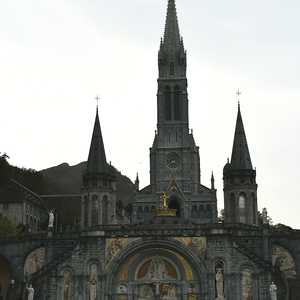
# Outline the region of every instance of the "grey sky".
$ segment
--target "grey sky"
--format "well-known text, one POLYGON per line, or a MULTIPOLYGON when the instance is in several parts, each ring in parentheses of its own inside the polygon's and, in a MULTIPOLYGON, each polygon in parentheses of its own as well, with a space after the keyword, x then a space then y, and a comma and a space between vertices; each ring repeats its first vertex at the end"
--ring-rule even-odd
MULTIPOLYGON (((103 99, 100 104, 100 116, 108 160, 133 180, 138 170, 143 186, 149 183, 149 148, 152 144, 156 122, 156 99, 157 53, 164 26, 167 0, 89 0, 49 0, 37 1, 7 0, 0 2, 0 63, 1 135, 0 150, 9 153, 12 164, 40 169, 66 162, 73 165, 87 159, 95 111, 94 97, 97 93, 103 99)), ((200 148, 202 183, 209 186, 210 171, 214 170, 218 192, 219 208, 223 207, 222 178, 222 169, 231 152, 237 109, 235 90, 242 89, 241 108, 253 165, 257 167, 258 196, 259 208, 267 207, 275 223, 281 222, 299 228, 300 194, 299 184, 300 148, 299 138, 300 88, 300 37, 298 33, 300 2, 291 0, 255 0, 249 1, 227 0, 176 0, 180 27, 188 54, 188 70, 190 113, 190 125, 200 148)))

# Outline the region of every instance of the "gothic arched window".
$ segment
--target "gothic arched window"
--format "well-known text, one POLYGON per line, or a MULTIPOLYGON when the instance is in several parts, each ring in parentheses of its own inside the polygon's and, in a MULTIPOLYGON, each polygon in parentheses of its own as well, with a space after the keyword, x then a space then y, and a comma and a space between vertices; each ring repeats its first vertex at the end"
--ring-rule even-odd
POLYGON ((92 200, 92 225, 98 225, 98 216, 99 208, 98 199, 97 195, 93 195, 92 200))
POLYGON ((103 224, 107 224, 108 220, 108 198, 105 194, 105 196, 103 196, 102 203, 102 216, 103 224))
POLYGON ((166 86, 165 89, 164 93, 165 107, 165 120, 170 121, 172 119, 172 115, 171 110, 172 110, 171 99, 171 91, 169 86, 166 86))
POLYGON ((180 94, 180 88, 179 86, 175 86, 174 91, 174 120, 179 121, 181 120, 181 111, 180 94))
POLYGON ((175 67, 174 62, 171 62, 170 65, 170 75, 174 75, 175 73, 175 67))
POLYGON ((231 217, 231 221, 234 222, 236 221, 236 208, 235 197, 234 193, 231 193, 230 197, 229 206, 229 213, 231 217))

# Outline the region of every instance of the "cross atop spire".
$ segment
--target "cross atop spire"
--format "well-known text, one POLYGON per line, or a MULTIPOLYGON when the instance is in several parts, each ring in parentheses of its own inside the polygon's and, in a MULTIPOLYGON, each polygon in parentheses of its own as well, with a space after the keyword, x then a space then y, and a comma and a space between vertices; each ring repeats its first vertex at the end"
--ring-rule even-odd
POLYGON ((178 22, 176 9, 175 0, 168 0, 168 7, 166 20, 164 36, 163 42, 164 46, 168 48, 170 47, 174 48, 174 46, 180 46, 181 42, 179 27, 178 22))
POLYGON ((100 99, 98 95, 94 98, 96 100, 97 104, 97 108, 98 108, 99 102, 100 99))

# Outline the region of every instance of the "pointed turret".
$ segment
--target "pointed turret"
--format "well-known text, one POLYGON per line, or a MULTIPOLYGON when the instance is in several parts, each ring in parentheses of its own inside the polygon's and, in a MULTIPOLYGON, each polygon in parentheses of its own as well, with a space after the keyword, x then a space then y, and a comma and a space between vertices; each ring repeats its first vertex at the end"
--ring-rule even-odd
POLYGON ((238 111, 236 123, 235 133, 232 152, 231 161, 231 165, 232 169, 239 170, 251 170, 253 169, 252 165, 248 146, 245 132, 244 128, 240 109, 240 105, 238 105, 238 111))
POLYGON ((102 135, 98 111, 98 107, 97 107, 95 120, 92 138, 89 153, 86 172, 87 174, 92 175, 102 174, 108 172, 108 168, 106 160, 105 150, 102 135))
POLYGON ((97 106, 93 132, 86 169, 83 175, 83 181, 81 205, 81 227, 85 229, 89 228, 92 230, 93 226, 115 223, 116 209, 116 178, 112 166, 107 164, 99 117, 97 106))
POLYGON ((231 159, 231 163, 228 160, 223 170, 224 192, 225 222, 230 223, 243 223, 257 225, 257 195, 256 172, 252 166, 250 155, 240 109, 240 104, 238 110, 233 146, 231 159))

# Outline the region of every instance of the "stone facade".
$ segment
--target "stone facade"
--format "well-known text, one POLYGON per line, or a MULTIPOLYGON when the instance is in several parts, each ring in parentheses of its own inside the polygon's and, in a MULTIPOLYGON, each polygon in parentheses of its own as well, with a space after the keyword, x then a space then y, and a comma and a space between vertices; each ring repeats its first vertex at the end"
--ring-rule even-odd
POLYGON ((6 299, 28 299, 28 287, 31 283, 35 291, 33 299, 62 300, 231 300, 270 300, 270 282, 276 283, 278 300, 300 300, 300 232, 283 225, 271 226, 266 218, 262 220, 257 210, 257 194, 256 173, 252 166, 240 109, 238 115, 231 161, 224 166, 224 191, 225 211, 223 219, 218 219, 216 194, 213 175, 210 188, 201 185, 200 157, 199 150, 189 129, 186 66, 186 55, 179 29, 174 0, 169 0, 166 27, 159 51, 159 73, 157 98, 158 108, 158 123, 154 141, 150 151, 150 185, 140 190, 137 177, 135 194, 131 201, 131 209, 118 211, 116 192, 118 188, 115 177, 106 161, 105 151, 97 109, 94 129, 86 171, 83 175, 80 227, 73 232, 56 231, 51 228, 46 232, 32 233, 19 239, 9 238, 0 242, 0 295, 6 299))

